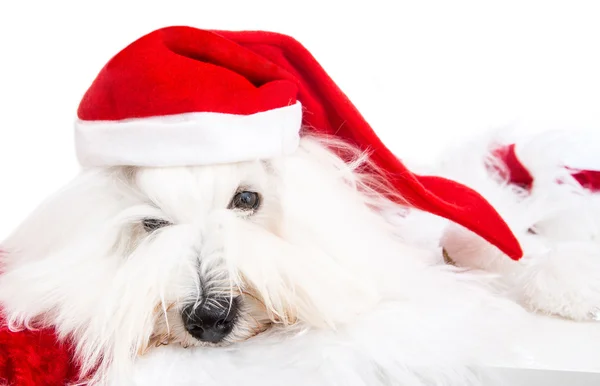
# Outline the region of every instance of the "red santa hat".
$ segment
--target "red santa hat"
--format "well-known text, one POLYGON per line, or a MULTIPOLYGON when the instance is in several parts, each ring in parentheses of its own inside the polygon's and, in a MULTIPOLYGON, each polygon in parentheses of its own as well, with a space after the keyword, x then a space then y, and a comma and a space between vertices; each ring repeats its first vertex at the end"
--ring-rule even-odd
POLYGON ((384 145, 360 113, 304 46, 291 37, 269 32, 239 32, 204 30, 181 26, 160 29, 145 35, 122 50, 107 63, 84 96, 79 107, 76 128, 76 148, 79 161, 83 166, 112 166, 116 165, 155 166, 201 165, 269 158, 293 153, 297 149, 300 136, 305 131, 322 135, 335 136, 371 153, 373 162, 384 171, 399 194, 413 207, 444 217, 469 229, 499 248, 514 260, 521 257, 521 248, 508 226, 489 203, 476 192, 458 183, 438 177, 415 175, 384 145))

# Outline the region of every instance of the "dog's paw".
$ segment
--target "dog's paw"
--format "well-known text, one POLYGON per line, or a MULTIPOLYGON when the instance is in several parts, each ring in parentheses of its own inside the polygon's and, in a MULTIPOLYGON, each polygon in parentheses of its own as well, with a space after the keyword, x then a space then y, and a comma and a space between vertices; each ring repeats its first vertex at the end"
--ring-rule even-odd
POLYGON ((537 258, 525 267, 522 273, 519 287, 521 292, 519 296, 523 304, 532 311, 559 316, 576 321, 600 321, 600 248, 580 245, 571 245, 558 248, 537 258))

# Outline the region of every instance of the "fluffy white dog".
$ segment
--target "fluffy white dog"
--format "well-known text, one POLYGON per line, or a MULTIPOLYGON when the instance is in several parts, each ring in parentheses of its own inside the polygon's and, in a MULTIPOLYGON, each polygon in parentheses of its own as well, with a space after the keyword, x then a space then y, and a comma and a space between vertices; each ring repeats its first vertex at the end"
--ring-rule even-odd
MULTIPOLYGON (((419 181, 380 143, 373 131, 307 51, 290 37, 267 33, 208 31, 172 26, 143 36, 109 61, 85 95, 78 111, 76 146, 83 169, 74 180, 39 206, 1 245, 0 302, 5 325, 0 330, 0 378, 12 376, 20 386, 58 384, 79 380, 96 384, 137 385, 463 385, 483 382, 482 368, 509 358, 517 362, 520 338, 529 331, 529 314, 504 293, 506 271, 489 272, 486 260, 517 266, 488 240, 518 255, 518 244, 502 220, 483 198, 448 180, 424 177, 419 181), (47 333, 34 335, 37 328, 56 332, 56 344, 72 344, 73 359, 53 353, 47 333), (452 222, 410 208, 429 206, 431 212, 461 219, 463 226, 480 229, 485 239, 452 222), (465 269, 442 263, 441 242, 455 260, 477 269, 465 269), (475 259, 464 252, 477 250, 475 259)), ((553 281, 529 280, 521 274, 520 295, 535 287, 541 296, 528 296, 543 305, 543 295, 566 289, 553 281)), ((477 187, 504 211, 505 203, 523 204, 512 196, 499 203, 490 192, 503 189, 498 183, 477 187)), ((573 291, 559 303, 545 303, 553 312, 576 301, 575 293, 586 297, 585 291, 573 291)), ((596 278, 580 264, 570 272, 571 277, 596 278)), ((439 172, 469 174, 463 164, 439 172)), ((511 224, 516 235, 531 227, 530 223, 511 224)), ((473 175, 480 176, 478 161, 471 164, 473 175)))

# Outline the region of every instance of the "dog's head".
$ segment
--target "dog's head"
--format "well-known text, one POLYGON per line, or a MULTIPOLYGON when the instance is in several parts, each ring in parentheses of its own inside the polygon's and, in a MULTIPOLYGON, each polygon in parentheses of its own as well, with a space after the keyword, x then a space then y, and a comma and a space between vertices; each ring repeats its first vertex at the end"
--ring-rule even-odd
POLYGON ((73 337, 86 371, 101 363, 125 363, 155 345, 172 343, 184 346, 225 345, 244 340, 271 328, 286 330, 307 327, 332 327, 350 321, 385 296, 385 288, 410 282, 415 269, 392 268, 390 264, 409 264, 420 259, 398 259, 397 255, 410 254, 378 212, 391 203, 380 195, 383 184, 374 190, 375 179, 360 174, 364 159, 356 152, 344 162, 338 155, 341 149, 348 155, 354 150, 338 143, 334 153, 329 142, 305 137, 295 155, 262 161, 195 167, 152 168, 123 168, 86 170, 71 183, 40 206, 5 243, 0 280, 0 301, 12 327, 52 325, 62 337, 73 337))

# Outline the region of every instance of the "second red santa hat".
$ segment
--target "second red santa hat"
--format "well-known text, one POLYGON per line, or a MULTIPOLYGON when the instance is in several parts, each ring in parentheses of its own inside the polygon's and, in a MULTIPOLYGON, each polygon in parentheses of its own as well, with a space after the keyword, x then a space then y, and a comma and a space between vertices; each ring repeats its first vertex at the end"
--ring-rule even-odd
POLYGON ((514 259, 520 258, 522 253, 519 243, 505 222, 484 198, 466 186, 436 176, 418 176, 410 172, 394 154, 384 145, 360 113, 309 52, 299 42, 288 36, 271 32, 225 31, 201 30, 183 25, 156 30, 135 41, 112 58, 100 72, 84 96, 79 107, 76 128, 76 148, 79 161, 84 166, 184 166, 246 161, 276 157, 293 153, 297 149, 302 132, 338 137, 370 153, 374 163, 385 172, 393 186, 409 205, 445 218, 464 226, 484 238, 514 259))

